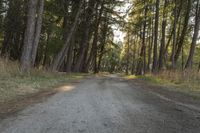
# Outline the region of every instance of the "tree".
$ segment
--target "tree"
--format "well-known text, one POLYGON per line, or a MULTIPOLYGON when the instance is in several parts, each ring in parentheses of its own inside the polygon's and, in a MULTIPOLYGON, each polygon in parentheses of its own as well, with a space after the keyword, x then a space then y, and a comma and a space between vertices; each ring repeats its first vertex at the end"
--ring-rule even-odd
POLYGON ((21 62, 20 66, 21 64, 21 70, 23 73, 27 73, 30 72, 32 61, 31 62, 31 57, 33 45, 34 36, 35 30, 36 20, 36 16, 37 4, 38 0, 29 0, 28 3, 28 7, 27 20, 27 24, 25 32, 24 43, 23 49, 22 51, 21 62))
POLYGON ((198 0, 196 8, 196 16, 195 21, 194 32, 191 45, 189 55, 186 63, 185 68, 192 68, 193 57, 194 55, 196 45, 198 36, 199 34, 200 20, 200 5, 198 0))
POLYGON ((148 6, 146 1, 144 1, 144 15, 143 26, 142 39, 142 43, 140 55, 140 60, 138 62, 136 74, 139 75, 145 74, 146 70, 146 46, 145 42, 146 44, 146 38, 145 40, 146 36, 146 28, 147 18, 148 6))
POLYGON ((37 53, 38 46, 40 38, 41 31, 42 25, 43 12, 44 8, 44 0, 39 0, 39 5, 37 15, 36 25, 35 29, 35 33, 33 42, 32 46, 33 44, 31 55, 32 66, 34 66, 37 53))
POLYGON ((1 34, 3 37, 1 52, 1 56, 4 57, 14 60, 16 60, 20 59, 24 33, 25 23, 24 19, 25 17, 25 7, 26 5, 23 0, 13 0, 8 3, 5 1, 2 2, 3 5, 5 5, 5 7, 2 7, 2 19, 1 30, 3 30, 1 34), (4 17, 5 14, 5 19, 4 17))
POLYGON ((186 34, 186 33, 188 29, 188 23, 190 18, 190 14, 192 3, 192 1, 191 0, 187 0, 187 5, 186 12, 184 20, 184 23, 180 39, 177 45, 178 47, 175 54, 174 59, 175 62, 173 63, 177 64, 177 63, 181 50, 182 49, 186 34))
POLYGON ((90 0, 89 3, 86 14, 85 13, 84 29, 84 34, 82 42, 80 47, 80 51, 78 57, 78 59, 75 65, 74 70, 76 72, 82 71, 81 70, 81 68, 83 64, 84 57, 86 53, 86 49, 88 44, 89 38, 89 34, 91 26, 93 15, 94 10, 95 8, 96 0, 90 0))
POLYGON ((177 35, 176 37, 177 33, 176 35, 177 27, 177 19, 178 21, 177 12, 177 0, 175 0, 174 16, 173 29, 173 37, 172 52, 172 60, 171 58, 172 62, 172 67, 174 70, 175 66, 175 58, 176 44, 176 39, 177 35))
POLYGON ((163 67, 164 54, 165 44, 166 40, 165 42, 166 38, 166 33, 167 19, 167 10, 166 9, 168 5, 168 0, 164 0, 163 14, 162 27, 162 36, 160 49, 159 58, 159 64, 158 62, 159 66, 158 65, 159 69, 160 71, 163 67))
POLYGON ((159 11, 160 7, 159 9, 160 4, 160 0, 156 0, 156 6, 155 21, 155 31, 154 35, 155 33, 154 37, 154 41, 153 56, 153 63, 152 72, 155 72, 153 73, 157 72, 158 66, 157 60, 158 56, 157 52, 158 44, 158 30, 159 26, 158 28, 159 24, 159 11))
POLYGON ((82 9, 83 1, 80 1, 78 10, 76 12, 76 16, 74 20, 73 24, 69 32, 69 35, 68 35, 66 40, 65 41, 63 46, 59 53, 57 54, 51 66, 51 70, 53 71, 57 71, 59 70, 61 66, 64 61, 66 55, 66 51, 67 52, 69 48, 70 42, 77 28, 78 22, 79 22, 79 18, 82 12, 82 9))

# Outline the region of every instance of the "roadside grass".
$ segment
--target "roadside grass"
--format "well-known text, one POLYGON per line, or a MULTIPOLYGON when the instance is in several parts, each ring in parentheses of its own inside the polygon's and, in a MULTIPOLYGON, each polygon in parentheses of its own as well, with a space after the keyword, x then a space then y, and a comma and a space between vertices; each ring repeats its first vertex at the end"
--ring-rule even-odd
POLYGON ((67 73, 69 74, 63 73, 53 73, 47 72, 40 70, 33 70, 30 75, 22 75, 19 70, 18 64, 19 63, 6 60, 4 60, 0 59, 0 105, 5 103, 9 101, 16 100, 19 98, 22 98, 30 94, 35 94, 40 92, 41 91, 46 91, 51 90, 53 86, 60 85, 65 83, 69 83, 70 81, 75 80, 81 79, 88 75, 89 74, 73 73, 67 73))
POLYGON ((124 77, 127 79, 131 79, 129 80, 139 79, 145 81, 150 84, 154 85, 158 85, 166 88, 170 90, 184 93, 192 96, 195 98, 196 98, 200 99, 200 73, 199 73, 196 71, 189 70, 187 71, 164 71, 157 74, 156 75, 152 74, 148 74, 144 76, 139 76, 131 75, 124 77))

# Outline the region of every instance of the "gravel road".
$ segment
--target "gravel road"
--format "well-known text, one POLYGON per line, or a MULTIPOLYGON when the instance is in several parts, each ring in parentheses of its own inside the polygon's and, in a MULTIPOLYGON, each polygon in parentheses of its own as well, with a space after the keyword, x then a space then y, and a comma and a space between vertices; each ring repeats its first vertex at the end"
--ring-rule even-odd
POLYGON ((116 76, 108 76, 106 77, 97 77, 84 80, 74 86, 65 86, 61 88, 63 91, 56 94, 41 103, 31 105, 16 115, 8 118, 0 122, 0 133, 200 133, 200 111, 198 107, 194 108, 190 108, 183 103, 179 103, 147 90, 139 86, 135 86, 116 76))

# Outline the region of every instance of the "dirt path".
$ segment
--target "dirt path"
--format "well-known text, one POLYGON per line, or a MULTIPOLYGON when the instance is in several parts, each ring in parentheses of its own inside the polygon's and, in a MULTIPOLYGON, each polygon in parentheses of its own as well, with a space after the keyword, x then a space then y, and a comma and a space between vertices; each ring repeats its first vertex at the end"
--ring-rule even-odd
POLYGON ((28 107, 24 110, 20 112, 15 116, 6 119, 0 122, 0 132, 3 133, 200 133, 200 112, 198 111, 198 107, 194 108, 186 107, 184 103, 180 103, 162 96, 154 92, 143 89, 143 87, 131 85, 126 81, 120 78, 113 76, 109 76, 107 77, 102 77, 90 79, 83 81, 76 86, 65 86, 61 89, 63 91, 51 97, 46 101, 28 107))

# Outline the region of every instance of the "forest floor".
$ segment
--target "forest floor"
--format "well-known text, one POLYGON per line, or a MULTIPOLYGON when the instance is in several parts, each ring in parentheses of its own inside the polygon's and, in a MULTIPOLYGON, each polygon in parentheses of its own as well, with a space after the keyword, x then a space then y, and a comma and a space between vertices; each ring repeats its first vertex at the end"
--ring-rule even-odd
POLYGON ((36 103, 47 97, 56 93, 61 90, 60 89, 60 85, 61 86, 68 84, 73 84, 86 77, 89 74, 78 74, 70 73, 72 74, 60 73, 49 73, 41 71, 37 71, 39 72, 35 72, 28 76, 25 76, 18 73, 13 74, 9 73, 0 75, 0 119, 7 117, 10 114, 12 114, 18 111, 31 104, 36 103))
POLYGON ((81 81, 77 84, 66 85, 61 87, 59 92, 36 104, 30 105, 23 110, 12 116, 0 121, 0 132, 4 133, 60 133, 125 133, 170 133, 174 132, 179 133, 199 133, 200 129, 200 102, 190 98, 188 95, 183 95, 177 92, 173 93, 168 90, 158 88, 150 86, 144 81, 136 79, 131 80, 127 80, 119 76, 113 75, 108 75, 102 76, 93 76, 81 81))

